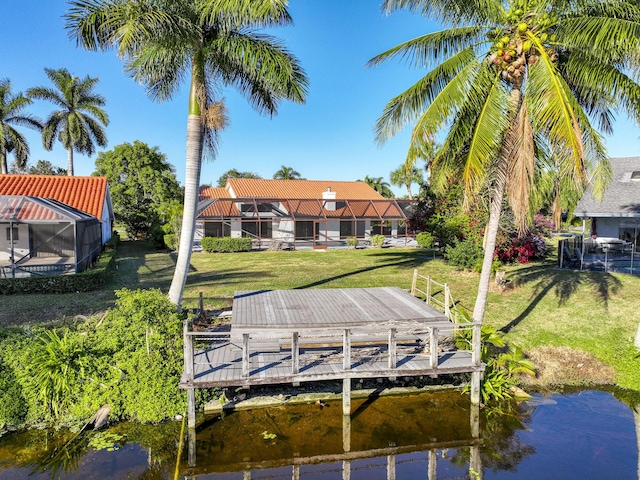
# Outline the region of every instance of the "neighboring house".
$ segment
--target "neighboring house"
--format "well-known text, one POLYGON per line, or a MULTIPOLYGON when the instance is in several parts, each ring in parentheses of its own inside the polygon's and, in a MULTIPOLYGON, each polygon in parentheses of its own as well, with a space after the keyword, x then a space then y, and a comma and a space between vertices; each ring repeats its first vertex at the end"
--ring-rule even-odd
POLYGON ((106 177, 77 177, 41 175, 0 175, 0 276, 27 276, 34 273, 54 274, 83 271, 93 262, 102 250, 105 242, 110 239, 113 229, 113 209, 106 177))
POLYGON ((229 178, 224 188, 201 188, 199 210, 196 228, 196 242, 203 237, 248 237, 254 239, 257 246, 269 245, 273 242, 280 242, 294 248, 306 247, 323 248, 335 245, 344 245, 348 236, 365 240, 377 233, 396 239, 407 239, 406 222, 412 202, 385 198, 364 182, 301 180, 275 180, 240 178, 229 178))
POLYGON ((638 245, 640 241, 640 157, 610 158, 613 174, 612 179, 601 201, 595 199, 590 190, 585 193, 575 208, 575 216, 583 219, 583 226, 587 219, 591 220, 590 235, 600 240, 618 239, 638 245))

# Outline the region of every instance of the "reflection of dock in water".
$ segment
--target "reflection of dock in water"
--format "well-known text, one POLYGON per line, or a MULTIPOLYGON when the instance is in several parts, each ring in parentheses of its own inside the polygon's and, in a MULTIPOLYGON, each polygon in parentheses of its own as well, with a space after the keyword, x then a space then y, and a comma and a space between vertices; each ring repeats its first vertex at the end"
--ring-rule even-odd
MULTIPOLYGON (((339 403, 329 402, 323 407, 315 405, 290 405, 285 408, 273 408, 234 412, 224 419, 202 423, 195 438, 195 463, 186 473, 188 478, 196 479, 201 475, 213 479, 219 474, 243 471, 243 478, 249 479, 253 470, 257 478, 287 478, 283 472, 289 471, 292 479, 304 478, 305 474, 316 475, 323 472, 336 478, 349 479, 352 469, 386 470, 386 479, 396 479, 396 468, 407 461, 419 462, 425 466, 424 478, 436 480, 438 456, 450 449, 470 448, 470 468, 477 472, 482 472, 479 457, 479 407, 468 403, 458 390, 399 397, 391 396, 353 402, 354 414, 349 416, 341 415, 339 403)), ((371 478, 380 478, 380 472, 371 471, 371 478)))

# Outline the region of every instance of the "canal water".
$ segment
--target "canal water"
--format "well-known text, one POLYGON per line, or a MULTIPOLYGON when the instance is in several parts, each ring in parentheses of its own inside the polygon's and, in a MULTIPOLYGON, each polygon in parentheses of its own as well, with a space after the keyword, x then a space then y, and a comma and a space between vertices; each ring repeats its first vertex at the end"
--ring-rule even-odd
POLYGON ((585 390, 549 396, 536 395, 528 401, 510 407, 481 409, 479 415, 470 407, 468 395, 453 391, 404 396, 384 396, 352 401, 353 412, 350 417, 342 417, 341 403, 323 402, 238 412, 206 419, 198 427, 194 442, 185 440, 178 463, 181 423, 175 422, 152 426, 121 423, 101 432, 89 432, 78 435, 61 432, 32 431, 0 437, 0 479, 185 479, 211 480, 260 479, 382 479, 639 479, 639 443, 640 416, 628 405, 640 405, 640 397, 622 392, 585 390))

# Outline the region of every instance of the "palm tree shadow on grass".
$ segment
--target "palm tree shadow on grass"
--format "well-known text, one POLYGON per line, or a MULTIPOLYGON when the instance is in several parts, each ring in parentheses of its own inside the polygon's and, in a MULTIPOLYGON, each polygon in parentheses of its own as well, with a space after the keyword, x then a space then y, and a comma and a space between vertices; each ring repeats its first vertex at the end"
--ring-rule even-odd
POLYGON ((619 290, 621 283, 617 278, 610 274, 601 272, 587 272, 571 271, 554 268, 550 268, 550 264, 537 264, 519 270, 512 275, 512 282, 517 286, 533 283, 534 287, 531 301, 523 312, 499 330, 506 333, 527 318, 528 316, 545 296, 553 290, 558 300, 559 307, 565 305, 578 290, 584 288, 589 288, 594 291, 595 299, 606 307, 611 296, 619 290))
MULTIPOLYGON (((416 252, 390 252, 386 251, 374 254, 373 257, 380 257, 385 262, 332 276, 312 282, 308 284, 296 287, 293 289, 303 289, 312 288, 345 278, 356 275, 384 268, 395 266, 401 266, 409 268, 415 268, 421 265, 426 261, 433 260, 428 255, 418 249, 416 252)), ((409 285, 411 276, 407 275, 409 285)))

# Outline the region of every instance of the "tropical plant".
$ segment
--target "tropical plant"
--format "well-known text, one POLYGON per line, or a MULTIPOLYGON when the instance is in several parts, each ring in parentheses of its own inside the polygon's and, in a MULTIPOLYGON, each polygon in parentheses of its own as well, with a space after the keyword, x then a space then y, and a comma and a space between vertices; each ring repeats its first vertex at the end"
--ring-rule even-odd
POLYGON ((32 377, 32 381, 29 385, 29 390, 41 401, 45 404, 47 410, 56 418, 60 416, 64 408, 69 406, 73 401, 73 395, 77 390, 81 382, 85 380, 88 372, 88 355, 82 337, 78 334, 69 330, 65 330, 61 338, 55 330, 47 330, 37 338, 38 342, 33 345, 31 353, 28 357, 27 371, 32 377))
POLYGON ((414 166, 408 166, 406 163, 401 165, 390 173, 390 181, 392 185, 400 187, 405 186, 410 200, 414 200, 411 189, 411 185, 415 183, 420 185, 423 181, 422 172, 414 166))
POLYGON ((135 79, 146 86, 148 94, 161 102, 175 96, 184 78, 190 78, 186 155, 185 200, 179 251, 169 297, 176 305, 180 305, 188 272, 195 229, 202 156, 204 147, 213 154, 218 141, 218 135, 227 123, 226 110, 220 96, 222 86, 235 86, 258 111, 274 114, 283 98, 303 103, 306 94, 307 78, 295 58, 273 37, 255 32, 256 28, 286 25, 291 23, 286 0, 180 0, 159 2, 154 0, 72 0, 65 20, 72 36, 87 50, 104 50, 116 48, 118 55, 124 58, 127 72, 135 79))
MULTIPOLYGON (((481 384, 481 395, 484 402, 514 398, 519 375, 535 375, 535 366, 524 354, 520 348, 507 343, 502 332, 487 326, 481 326, 481 360, 486 365, 481 384)), ((456 346, 461 349, 471 349, 471 329, 460 329, 455 338, 456 346)), ((456 319, 463 324, 471 321, 469 315, 464 311, 456 309, 456 319)), ((469 384, 466 389, 471 389, 469 384)))
POLYGON ((12 86, 8 79, 0 79, 0 174, 8 174, 7 154, 14 152, 16 163, 19 168, 23 168, 26 164, 29 153, 29 148, 28 143, 23 134, 16 130, 15 126, 25 126, 30 128, 41 129, 42 127, 40 121, 28 113, 24 111, 26 107, 30 105, 32 101, 21 93, 12 94, 11 90, 12 86))
POLYGON ((181 207, 182 193, 172 165, 167 162, 166 156, 159 151, 157 147, 152 148, 139 140, 132 144, 126 143, 117 146, 112 150, 99 153, 96 163, 95 173, 108 179, 116 220, 124 225, 128 235, 133 238, 141 236, 153 239, 157 245, 162 246, 164 233, 173 233, 170 216, 174 203, 181 207))
POLYGON ((419 66, 433 67, 422 79, 388 103, 376 125, 377 139, 383 141, 393 136, 406 125, 415 121, 411 141, 446 130, 446 139, 434 160, 439 185, 454 177, 464 184, 468 204, 482 188, 491 193, 483 265, 473 317, 478 321, 483 320, 490 281, 491 268, 504 196, 508 198, 519 232, 524 231, 536 202, 531 201, 534 186, 541 173, 553 168, 579 188, 592 181, 596 195, 601 194, 611 174, 603 141, 592 120, 606 133, 612 130, 611 116, 617 110, 627 113, 634 122, 640 118, 640 110, 637 60, 640 46, 640 10, 635 2, 599 0, 533 0, 526 2, 519 0, 470 2, 466 0, 385 0, 382 5, 388 13, 405 8, 443 23, 448 29, 423 35, 403 43, 373 58, 369 64, 375 65, 392 58, 401 58, 419 66))
POLYGON ((381 195, 386 198, 393 198, 394 196, 393 192, 391 191, 389 183, 383 180, 383 177, 369 177, 368 175, 364 177, 364 180, 357 180, 359 181, 363 181, 381 195))
POLYGON ((44 122, 42 133, 42 140, 45 150, 52 150, 54 141, 59 140, 67 151, 68 160, 67 173, 70 177, 74 175, 74 151, 91 156, 95 150, 95 145, 103 147, 107 144, 106 134, 104 129, 109 123, 108 116, 102 107, 106 102, 102 96, 93 91, 100 79, 87 76, 83 79, 71 75, 68 70, 63 68, 55 70, 45 68, 46 75, 53 84, 53 88, 40 86, 28 89, 26 94, 31 98, 36 98, 53 103, 58 109, 53 111, 44 122))
POLYGON ((302 179, 301 174, 297 171, 292 168, 293 167, 288 167, 282 164, 281 168, 273 175, 273 179, 292 180, 302 179))
POLYGON ((386 239, 385 235, 377 234, 371 236, 370 239, 371 246, 375 247, 376 248, 382 248, 386 239))
POLYGON ((227 171, 219 177, 217 183, 217 187, 221 188, 225 188, 228 178, 253 178, 258 179, 263 178, 256 173, 252 172, 241 172, 234 168, 227 171))

